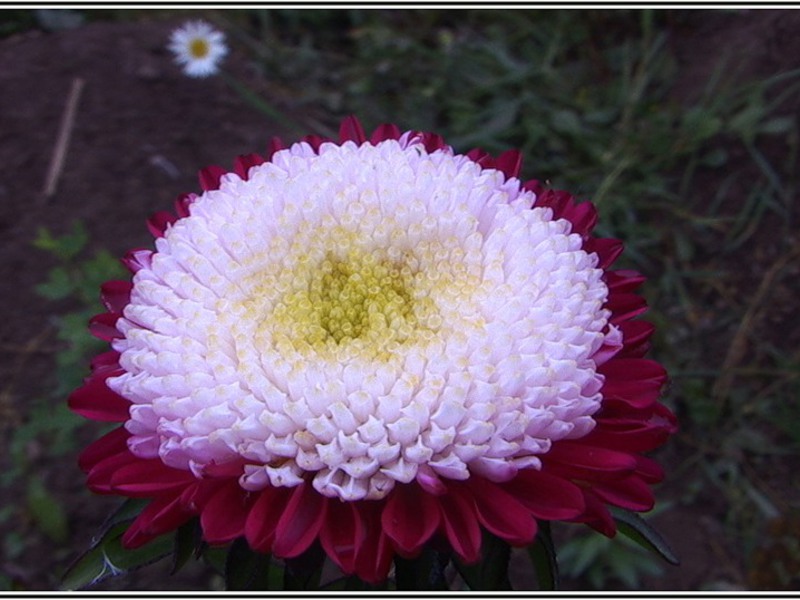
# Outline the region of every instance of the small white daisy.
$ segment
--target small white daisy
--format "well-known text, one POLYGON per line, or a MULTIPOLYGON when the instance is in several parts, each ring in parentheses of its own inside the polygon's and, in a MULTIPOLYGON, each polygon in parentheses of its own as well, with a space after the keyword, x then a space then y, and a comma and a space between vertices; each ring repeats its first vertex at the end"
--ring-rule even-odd
POLYGON ((173 31, 170 38, 169 49, 174 53, 176 62, 182 66, 185 74, 191 77, 205 77, 215 74, 218 69, 218 62, 228 53, 223 34, 202 21, 193 21, 185 24, 181 27, 173 31))

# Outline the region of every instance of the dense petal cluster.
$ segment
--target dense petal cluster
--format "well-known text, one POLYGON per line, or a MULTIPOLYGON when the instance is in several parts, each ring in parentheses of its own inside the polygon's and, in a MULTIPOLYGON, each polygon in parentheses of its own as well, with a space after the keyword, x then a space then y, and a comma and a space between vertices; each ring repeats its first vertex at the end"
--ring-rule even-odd
POLYGON ((91 490, 153 499, 123 538, 134 547, 198 515, 206 541, 220 544, 244 535, 254 549, 289 558, 302 554, 316 539, 343 570, 371 582, 385 578, 393 555, 414 556, 426 543, 445 544, 468 562, 480 557, 481 527, 517 546, 532 542, 538 519, 583 521, 611 536, 615 528, 606 504, 647 511, 653 503, 649 485, 661 479, 660 467, 640 454, 659 446, 675 430, 674 416, 657 400, 666 374, 658 364, 643 358, 653 326, 632 319, 646 309, 635 290, 644 279, 636 272, 608 270, 621 251, 620 242, 590 236, 597 216, 591 204, 519 179, 520 155, 512 150, 495 159, 478 150, 459 156, 436 135, 381 126, 368 139, 356 119, 347 119, 337 143, 312 136, 287 148, 274 139, 266 156, 239 156, 232 173, 213 166, 200 172, 204 194, 178 197, 175 215, 160 212, 148 222, 156 238, 155 251, 135 250, 124 259, 133 281, 106 283, 101 294, 108 311, 92 320, 92 331, 113 347, 94 361, 92 376, 69 398, 71 407, 88 418, 124 424, 89 447, 80 458, 91 490))

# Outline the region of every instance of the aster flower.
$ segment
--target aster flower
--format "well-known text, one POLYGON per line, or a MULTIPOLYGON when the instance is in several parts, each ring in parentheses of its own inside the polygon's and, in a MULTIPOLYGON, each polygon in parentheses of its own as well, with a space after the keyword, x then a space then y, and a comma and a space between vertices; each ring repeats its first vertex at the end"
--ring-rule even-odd
POLYGON ((169 48, 175 56, 175 60, 183 69, 186 76, 202 78, 215 74, 218 69, 218 63, 228 52, 224 39, 224 35, 203 21, 192 21, 173 31, 170 37, 169 48))
POLYGON ((578 203, 570 194, 519 180, 521 154, 511 150, 495 158, 479 150, 458 154, 437 135, 381 126, 368 138, 355 118, 343 122, 338 143, 313 136, 287 147, 274 138, 266 156, 239 156, 231 173, 214 166, 200 172, 203 193, 179 196, 173 213, 158 213, 148 221, 156 250, 133 250, 124 258, 133 280, 107 282, 101 290, 106 312, 92 319, 91 331, 113 347, 93 360, 91 377, 68 399, 72 409, 88 418, 122 424, 90 446, 79 459, 92 491, 151 500, 124 534, 123 543, 135 548, 197 516, 205 542, 222 545, 243 536, 253 550, 285 558, 299 557, 317 542, 341 569, 370 583, 385 580, 394 557, 416 557, 428 545, 446 549, 467 564, 480 559, 483 531, 517 547, 531 544, 542 521, 581 521, 609 536, 617 529, 608 507, 647 512, 654 504, 650 486, 662 478, 660 466, 642 454, 661 445, 675 429, 675 418, 658 400, 666 375, 660 364, 644 358, 653 326, 634 319, 647 308, 635 290, 645 279, 636 272, 609 269, 622 250, 620 241, 591 236, 597 213, 590 203, 578 203))

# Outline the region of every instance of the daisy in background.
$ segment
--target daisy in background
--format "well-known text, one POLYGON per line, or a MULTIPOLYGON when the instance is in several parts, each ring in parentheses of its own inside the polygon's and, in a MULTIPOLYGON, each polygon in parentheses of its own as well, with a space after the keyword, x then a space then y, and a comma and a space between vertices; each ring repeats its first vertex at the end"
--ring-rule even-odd
POLYGON ((219 61, 227 54, 228 49, 225 43, 224 34, 216 30, 207 23, 202 21, 192 21, 173 31, 170 38, 169 49, 174 53, 176 62, 182 67, 186 76, 202 78, 217 73, 219 61))

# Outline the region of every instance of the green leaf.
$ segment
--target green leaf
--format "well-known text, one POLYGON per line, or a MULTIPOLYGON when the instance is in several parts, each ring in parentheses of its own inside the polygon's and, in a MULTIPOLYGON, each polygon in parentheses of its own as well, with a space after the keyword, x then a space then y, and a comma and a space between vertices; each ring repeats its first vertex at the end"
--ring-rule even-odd
POLYGON ((534 568, 539 587, 539 591, 554 591, 558 589, 560 584, 559 574, 555 546, 553 542, 550 527, 550 523, 546 521, 539 521, 539 529, 534 543, 527 548, 534 568))
POLYGON ((101 249, 90 259, 83 261, 79 264, 80 272, 80 285, 78 290, 83 301, 87 304, 94 306, 98 299, 100 286, 107 281, 114 279, 119 279, 125 277, 125 271, 118 259, 105 249, 101 249))
POLYGON ((72 590, 87 588, 108 578, 132 571, 158 561, 172 552, 173 544, 172 537, 167 535, 162 536, 136 549, 127 549, 122 546, 122 537, 131 522, 140 511, 146 501, 138 500, 128 500, 107 519, 102 535, 95 540, 90 548, 73 562, 62 577, 61 589, 72 590))
POLYGON ((314 590, 318 589, 325 557, 325 555, 319 543, 316 543, 298 557, 285 560, 283 589, 287 591, 299 591, 314 590))
POLYGON ((62 578, 61 587, 62 590, 76 590, 88 587, 118 573, 112 571, 113 566, 108 564, 105 558, 101 545, 95 545, 77 559, 67 570, 62 578))
POLYGON ((675 229, 673 232, 674 243, 677 255, 680 261, 687 262, 691 261, 695 254, 695 249, 690 238, 686 233, 679 229, 675 229))
POLYGON ((225 566, 225 583, 227 591, 270 590, 270 573, 271 559, 270 555, 253 551, 244 538, 238 538, 232 543, 227 556, 225 566))
POLYGON ((13 516, 14 516, 18 509, 14 506, 10 505, 7 505, 0 508, 0 524, 1 524, 7 521, 13 516))
POLYGON ((67 297, 71 295, 75 288, 75 283, 66 268, 58 266, 48 271, 47 280, 35 286, 35 290, 38 295, 50 300, 59 300, 67 297))
POLYGON ((710 150, 700 159, 700 163, 704 166, 712 168, 717 168, 722 166, 728 161, 728 153, 724 148, 718 147, 710 150))
POLYGON ((640 572, 634 556, 627 552, 611 552, 609 555, 608 565, 614 577, 618 579, 629 589, 635 589, 639 587, 640 572))
POLYGON ((126 523, 131 521, 136 518, 141 511, 145 508, 150 501, 146 499, 130 498, 122 502, 119 507, 106 518, 101 528, 104 532, 109 529, 114 525, 121 523, 126 523))
POLYGON ((763 103, 763 99, 758 95, 754 95, 750 98, 750 102, 740 111, 732 117, 729 123, 729 128, 732 132, 737 134, 747 143, 751 143, 760 128, 760 123, 765 115, 765 109, 763 103))
POLYGON ((576 578, 584 575, 591 566, 600 560, 604 553, 608 551, 610 540, 598 533, 590 531, 588 535, 574 538, 562 546, 559 553, 559 565, 568 576, 576 578))
POLYGON ((122 536, 130 524, 126 523, 115 526, 114 533, 103 546, 107 562, 120 572, 128 572, 153 563, 171 554, 173 549, 173 535, 164 535, 141 547, 133 549, 124 548, 121 542, 122 536))
POLYGON ((28 542, 27 538, 17 531, 12 530, 5 535, 3 540, 2 549, 6 558, 12 560, 19 558, 24 553, 28 546, 28 542))
POLYGON ((450 555, 425 548, 419 556, 412 559, 406 559, 396 555, 394 560, 395 568, 395 578, 397 590, 409 591, 414 590, 447 590, 448 588, 444 573, 445 569, 450 561, 450 555))
POLYGON ((34 238, 33 243, 34 247, 46 251, 54 251, 58 244, 57 240, 52 235, 48 229, 44 227, 39 227, 37 230, 37 236, 34 238))
POLYGON ((796 120, 794 116, 778 116, 770 119, 762 123, 759 128, 759 132, 763 134, 777 134, 786 133, 792 130, 796 124, 796 120))
POLYGON ((333 580, 324 585, 320 589, 320 591, 330 592, 337 591, 366 591, 380 589, 379 587, 370 585, 365 582, 354 575, 343 576, 333 580))
POLYGON ((699 141, 708 140, 716 135, 721 131, 723 124, 721 119, 709 111, 701 107, 693 107, 686 112, 683 119, 684 128, 694 141, 699 141))
POLYGON ((510 548, 508 544, 484 530, 481 549, 481 558, 477 563, 468 565, 456 558, 453 562, 460 575, 472 590, 487 591, 512 590, 508 574, 510 558, 510 548))
POLYGON ((609 125, 619 118, 619 111, 617 107, 605 107, 603 108, 597 108, 594 110, 583 115, 584 120, 588 123, 594 125, 609 125))
POLYGON ((658 554, 671 564, 676 565, 681 563, 667 543, 656 530, 637 514, 629 511, 614 507, 610 507, 611 512, 617 524, 618 530, 625 535, 645 548, 658 554))
POLYGON ((77 28, 85 22, 85 18, 83 13, 79 11, 70 9, 38 9, 34 11, 37 20, 42 27, 47 30, 52 31, 77 28))
POLYGON ((63 258, 70 259, 78 255, 83 249, 89 241, 89 233, 81 221, 74 221, 72 227, 72 232, 59 238, 59 246, 58 250, 63 258))
POLYGON ((204 562, 221 575, 224 576, 225 570, 225 565, 227 558, 227 548, 223 547, 213 547, 202 541, 198 555, 203 557, 204 562))
POLYGON ((193 519, 179 527, 176 531, 174 538, 173 559, 172 568, 170 572, 171 575, 177 573, 188 561, 192 556, 198 554, 201 541, 199 533, 199 524, 197 519, 193 519))
POLYGON ((45 228, 39 228, 37 232, 37 237, 33 240, 33 245, 38 248, 49 252, 61 259, 67 261, 75 256, 85 247, 89 240, 89 235, 84 225, 79 221, 74 221, 72 227, 72 232, 59 237, 55 237, 45 228))
POLYGON ((27 493, 27 506, 35 523, 51 540, 57 543, 62 543, 66 541, 69 535, 67 518, 62 506, 49 492, 39 478, 31 478, 29 482, 27 493))
POLYGON ((554 111, 551 124, 554 130, 559 133, 570 135, 579 135, 582 130, 581 120, 576 112, 568 109, 554 111))

